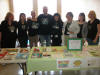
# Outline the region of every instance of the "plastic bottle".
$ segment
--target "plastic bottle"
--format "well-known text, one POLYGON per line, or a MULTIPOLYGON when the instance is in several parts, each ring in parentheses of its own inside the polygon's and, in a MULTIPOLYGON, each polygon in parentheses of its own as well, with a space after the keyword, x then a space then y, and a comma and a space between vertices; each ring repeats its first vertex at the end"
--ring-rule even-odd
POLYGON ((44 40, 43 45, 44 46, 46 47, 46 40, 44 40))
POLYGON ((27 48, 29 51, 30 47, 30 42, 31 41, 27 40, 27 48))
POLYGON ((88 46, 88 42, 86 41, 85 40, 84 46, 87 47, 88 46))
POLYGON ((42 51, 46 52, 46 40, 44 40, 43 44, 44 50, 42 51))

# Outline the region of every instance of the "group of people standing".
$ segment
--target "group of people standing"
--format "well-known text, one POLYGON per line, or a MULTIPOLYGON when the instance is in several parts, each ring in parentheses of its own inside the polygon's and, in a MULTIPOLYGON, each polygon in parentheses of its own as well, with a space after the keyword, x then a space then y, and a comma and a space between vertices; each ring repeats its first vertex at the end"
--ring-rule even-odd
POLYGON ((61 46, 62 44, 62 35, 64 35, 64 40, 66 45, 67 38, 83 38, 85 42, 87 40, 90 45, 94 45, 98 44, 98 39, 100 31, 100 22, 96 17, 95 11, 90 11, 88 15, 88 16, 90 20, 87 23, 85 19, 85 15, 84 13, 80 13, 77 21, 74 21, 73 18, 74 17, 72 12, 68 12, 66 15, 66 22, 63 23, 63 22, 59 13, 55 13, 53 16, 49 14, 48 13, 48 9, 45 5, 45 7, 43 7, 43 14, 40 14, 37 18, 35 11, 31 11, 31 17, 26 20, 26 16, 25 13, 21 13, 19 17, 19 21, 18 22, 14 21, 14 15, 10 12, 8 12, 6 16, 4 21, 1 22, 0 29, 0 38, 1 48, 15 48, 15 47, 16 42, 17 38, 20 44, 20 47, 27 47, 27 40, 30 40, 30 47, 37 46, 38 42, 40 41, 41 46, 45 46, 43 45, 50 46, 61 46))

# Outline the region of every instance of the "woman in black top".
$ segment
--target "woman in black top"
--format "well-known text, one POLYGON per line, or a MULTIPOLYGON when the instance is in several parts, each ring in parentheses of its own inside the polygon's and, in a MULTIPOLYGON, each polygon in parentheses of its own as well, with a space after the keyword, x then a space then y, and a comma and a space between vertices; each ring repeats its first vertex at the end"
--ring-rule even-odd
POLYGON ((90 19, 88 22, 88 29, 87 40, 89 45, 94 45, 98 44, 98 37, 100 33, 99 34, 100 29, 98 27, 100 26, 100 22, 96 17, 96 15, 94 11, 90 11, 88 15, 88 16, 90 19))
POLYGON ((60 15, 61 14, 55 13, 53 17, 54 21, 53 20, 52 33, 52 46, 61 46, 62 40, 62 31, 63 23, 61 19, 60 15))
POLYGON ((26 15, 23 13, 21 13, 19 18, 18 27, 18 39, 20 44, 20 48, 21 46, 22 48, 27 47, 27 42, 28 38, 27 33, 27 28, 26 15))
POLYGON ((77 35, 78 38, 83 38, 85 42, 85 38, 86 40, 88 30, 86 21, 85 20, 85 14, 84 13, 80 13, 79 15, 78 22, 80 29, 80 31, 77 35))
POLYGON ((15 48, 15 45, 17 37, 16 28, 17 30, 17 22, 14 21, 14 17, 12 13, 10 12, 8 12, 6 16, 4 21, 2 21, 1 26, 1 44, 2 42, 1 47, 4 48, 15 48))

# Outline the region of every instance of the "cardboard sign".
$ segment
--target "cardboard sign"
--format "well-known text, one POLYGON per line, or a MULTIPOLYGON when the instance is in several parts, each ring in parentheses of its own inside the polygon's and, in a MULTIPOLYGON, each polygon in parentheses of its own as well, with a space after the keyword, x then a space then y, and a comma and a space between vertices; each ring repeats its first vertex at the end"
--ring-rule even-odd
POLYGON ((87 64, 88 63, 83 60, 85 59, 77 58, 69 58, 67 59, 57 59, 57 69, 68 69, 79 68, 88 67, 87 64))

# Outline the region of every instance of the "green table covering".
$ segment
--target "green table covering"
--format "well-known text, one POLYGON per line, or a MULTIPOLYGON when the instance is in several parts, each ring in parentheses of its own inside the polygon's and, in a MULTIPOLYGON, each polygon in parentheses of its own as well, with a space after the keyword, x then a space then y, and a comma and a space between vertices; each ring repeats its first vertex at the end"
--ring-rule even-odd
MULTIPOLYGON (((44 71, 57 70, 56 65, 56 59, 54 58, 49 58, 45 57, 39 58, 31 58, 33 50, 31 50, 30 53, 27 63, 27 69, 28 73, 34 71, 44 71)), ((56 49, 61 50, 62 49, 66 49, 66 47, 62 46, 64 47, 56 47, 56 49)), ((40 47, 40 49, 42 48, 44 47, 40 47)), ((54 48, 55 48, 55 47, 54 46, 54 48)))
MULTIPOLYGON (((47 52, 51 54, 51 55, 55 55, 52 57, 46 57, 36 58, 32 58, 33 49, 34 49, 33 47, 31 51, 30 52, 29 59, 28 57, 27 64, 27 72, 29 73, 35 71, 49 71, 54 70, 55 71, 60 70, 62 69, 58 69, 57 66, 57 60, 60 59, 66 59, 70 60, 70 58, 73 62, 74 59, 81 59, 83 60, 81 61, 86 60, 87 57, 93 57, 95 56, 93 56, 89 53, 86 51, 81 52, 83 51, 72 51, 68 52, 66 51, 66 47, 64 46, 60 46, 62 47, 48 47, 52 49, 54 48, 59 51, 57 52, 47 52), (61 51, 58 50, 65 50, 60 52, 61 51), (68 55, 69 53, 69 57, 68 55)), ((81 67, 73 68, 73 66, 70 68, 71 67, 63 69, 64 70, 78 70, 83 69, 96 68, 100 68, 99 66, 97 67, 98 66, 94 67, 96 66, 86 67, 88 68, 84 67, 81 67)), ((37 47, 41 50, 42 50, 43 47, 37 47)), ((100 57, 96 57, 98 59, 96 59, 97 61, 100 57)), ((83 65, 85 65, 84 62, 83 65)), ((89 65, 88 63, 87 65, 89 65)))

